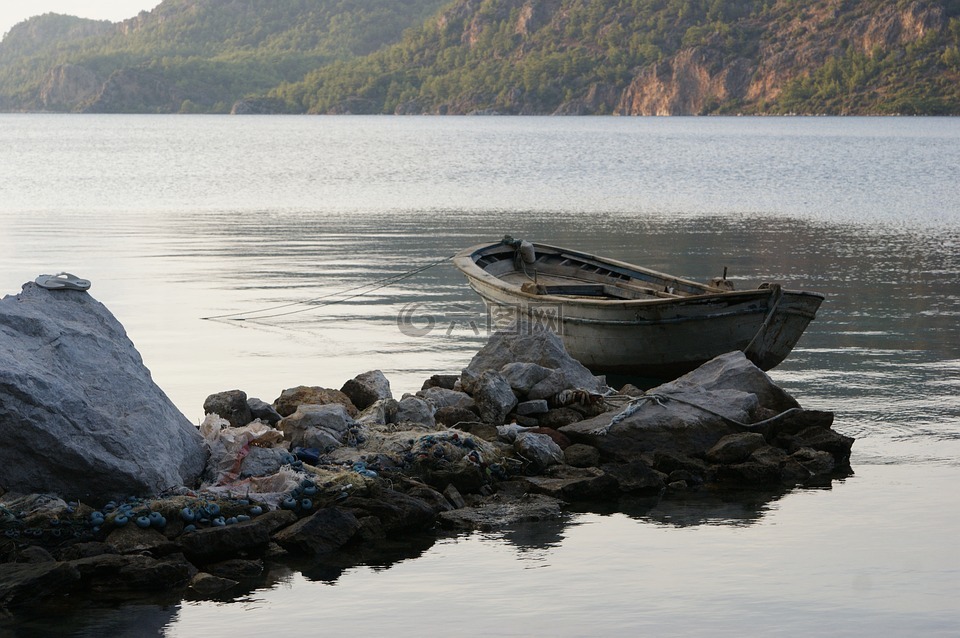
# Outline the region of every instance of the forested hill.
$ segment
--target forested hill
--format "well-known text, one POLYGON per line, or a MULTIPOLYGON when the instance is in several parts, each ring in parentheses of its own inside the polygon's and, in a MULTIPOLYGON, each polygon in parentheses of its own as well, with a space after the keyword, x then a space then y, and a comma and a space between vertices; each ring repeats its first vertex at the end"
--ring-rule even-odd
POLYGON ((0 109, 106 112, 252 112, 369 113, 673 114, 778 113, 829 114, 960 114, 960 0, 276 0, 166 0, 155 9, 118 25, 49 14, 16 25, 0 44, 0 109))
POLYGON ((359 58, 399 40, 405 29, 421 24, 447 0, 173 0, 165 0, 153 10, 116 24, 50 14, 36 17, 14 26, 0 44, 0 110, 32 110, 109 112, 224 112, 239 98, 265 93, 283 82, 300 80, 310 71, 340 59, 359 58))

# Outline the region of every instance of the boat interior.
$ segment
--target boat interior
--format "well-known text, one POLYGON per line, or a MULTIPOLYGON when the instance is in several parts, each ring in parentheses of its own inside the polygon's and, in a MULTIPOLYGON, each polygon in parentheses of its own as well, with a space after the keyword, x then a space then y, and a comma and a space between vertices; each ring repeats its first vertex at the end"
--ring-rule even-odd
POLYGON ((528 264, 512 247, 505 246, 500 250, 485 252, 475 259, 475 263, 486 272, 504 281, 521 287, 524 292, 535 294, 611 300, 670 299, 720 292, 720 290, 652 272, 646 272, 568 252, 549 250, 542 246, 537 246, 534 260, 528 264))

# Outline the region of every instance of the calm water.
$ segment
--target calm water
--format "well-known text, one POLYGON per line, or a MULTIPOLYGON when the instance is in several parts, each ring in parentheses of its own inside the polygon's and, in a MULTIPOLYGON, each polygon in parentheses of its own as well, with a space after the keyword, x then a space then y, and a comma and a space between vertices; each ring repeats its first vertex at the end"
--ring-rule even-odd
MULTIPOLYGON (((0 296, 42 273, 66 270, 93 280, 92 294, 119 317, 160 385, 191 420, 199 421, 207 394, 236 387, 270 402, 294 384, 337 386, 361 371, 380 368, 398 393, 415 390, 432 373, 460 371, 486 337, 483 308, 445 258, 467 245, 497 239, 505 233, 597 252, 700 280, 728 271, 743 287, 771 279, 828 294, 827 301, 791 357, 771 374, 806 406, 836 411, 836 429, 855 437, 853 475, 822 489, 624 504, 614 510, 574 511, 564 521, 495 533, 424 539, 401 552, 358 565, 277 567, 261 585, 225 602, 166 601, 62 613, 74 634, 254 635, 278 631, 419 634, 590 635, 645 631, 673 635, 812 634, 956 635, 960 624, 960 551, 954 537, 960 521, 960 137, 960 119, 754 118, 486 118, 90 116, 0 115, 0 296), (435 327, 424 337, 405 337, 395 323, 401 311, 435 327)), ((25 614, 7 622, 25 634, 50 630, 50 620, 25 614)))

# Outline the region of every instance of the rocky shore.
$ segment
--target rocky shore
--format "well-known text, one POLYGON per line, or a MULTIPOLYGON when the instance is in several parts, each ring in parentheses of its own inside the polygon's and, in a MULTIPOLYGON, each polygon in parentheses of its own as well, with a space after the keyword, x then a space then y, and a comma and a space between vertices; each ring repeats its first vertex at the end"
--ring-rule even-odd
POLYGON ((560 517, 567 504, 609 502, 628 494, 667 498, 735 487, 785 488, 848 473, 852 439, 833 430, 831 412, 807 410, 738 352, 723 355, 679 379, 644 391, 629 385, 615 389, 568 356, 554 333, 495 333, 461 373, 431 376, 419 391, 395 398, 388 379, 378 370, 361 373, 338 389, 304 385, 286 390, 269 403, 232 389, 208 396, 199 428, 188 421, 156 386, 117 320, 85 291, 50 291, 28 282, 20 294, 0 299, 0 434, 0 607, 10 609, 82 593, 118 597, 155 592, 204 597, 226 595, 241 583, 257 578, 271 561, 320 558, 369 551, 408 536, 442 530, 484 529, 560 517))

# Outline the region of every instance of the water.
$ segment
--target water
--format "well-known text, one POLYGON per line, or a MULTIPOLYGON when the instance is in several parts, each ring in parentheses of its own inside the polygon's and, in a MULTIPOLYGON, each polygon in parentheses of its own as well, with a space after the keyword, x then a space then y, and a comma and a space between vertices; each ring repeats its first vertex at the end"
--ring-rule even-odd
MULTIPOLYGON (((950 532, 960 523, 956 485, 960 468, 960 120, 935 118, 463 118, 0 115, 0 294, 13 293, 39 273, 67 270, 94 281, 90 292, 121 320, 157 381, 190 420, 199 421, 206 395, 235 387, 269 401, 294 384, 334 386, 375 367, 387 373, 396 394, 417 389, 427 375, 460 370, 486 337, 483 307, 449 264, 441 263, 402 280, 390 279, 436 263, 465 246, 497 239, 505 233, 604 254, 701 281, 727 270, 742 288, 769 279, 827 294, 827 301, 789 359, 770 374, 806 407, 834 410, 837 430, 856 437, 852 476, 815 489, 638 503, 573 512, 563 521, 494 533, 423 538, 394 554, 347 565, 278 567, 260 584, 227 601, 161 601, 62 612, 74 634, 254 635, 266 631, 579 635, 621 632, 738 635, 746 631, 793 635, 824 631, 844 635, 954 634, 960 622, 960 553, 950 532), (396 325, 401 312, 434 329, 422 337, 405 336, 396 325)), ((24 632, 49 628, 49 620, 24 614, 11 621, 24 632)))

